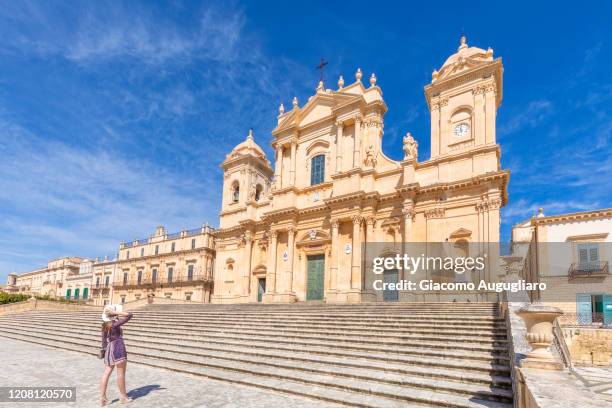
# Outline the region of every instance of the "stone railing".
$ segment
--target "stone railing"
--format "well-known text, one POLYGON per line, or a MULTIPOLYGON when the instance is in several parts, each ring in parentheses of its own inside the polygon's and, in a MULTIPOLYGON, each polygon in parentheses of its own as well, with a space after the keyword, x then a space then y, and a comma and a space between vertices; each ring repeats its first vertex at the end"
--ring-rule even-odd
POLYGON ((191 301, 180 299, 176 299, 161 297, 147 297, 123 303, 123 310, 134 310, 145 306, 149 304, 155 304, 157 305, 162 304, 166 304, 170 305, 175 304, 205 304, 201 302, 191 301))
POLYGON ((102 306, 96 306, 84 304, 71 303, 67 303, 56 301, 39 300, 32 298, 22 302, 0 305, 0 315, 23 312, 23 311, 39 309, 40 310, 52 310, 75 311, 102 310, 102 306))

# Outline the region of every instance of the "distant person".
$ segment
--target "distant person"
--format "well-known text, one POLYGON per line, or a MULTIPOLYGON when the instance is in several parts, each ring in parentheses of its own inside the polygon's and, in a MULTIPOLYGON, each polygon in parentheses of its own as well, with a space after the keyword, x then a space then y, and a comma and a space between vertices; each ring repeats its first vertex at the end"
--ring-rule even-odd
POLYGON ((115 366, 117 367, 117 383, 119 390, 121 403, 128 403, 132 401, 127 395, 125 381, 125 377, 127 362, 127 351, 122 337, 123 333, 121 326, 131 319, 133 315, 131 312, 122 312, 122 305, 110 305, 105 307, 102 316, 103 323, 101 336, 102 338, 102 348, 99 356, 104 359, 105 367, 100 386, 100 405, 105 406, 108 401, 106 393, 109 378, 115 366))

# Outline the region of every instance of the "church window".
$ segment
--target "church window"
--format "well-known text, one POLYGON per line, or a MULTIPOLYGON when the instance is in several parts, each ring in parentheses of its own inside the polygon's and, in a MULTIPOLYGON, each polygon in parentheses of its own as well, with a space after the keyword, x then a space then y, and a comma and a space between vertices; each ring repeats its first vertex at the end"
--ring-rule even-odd
POLYGON ((238 183, 234 183, 232 189, 232 201, 233 203, 237 203, 239 200, 239 196, 240 192, 239 191, 239 187, 238 183))
POLYGON ((263 190, 263 188, 261 184, 257 184, 255 191, 255 201, 259 201, 260 200, 261 194, 263 190))
POLYGON ((324 180, 325 166, 325 155, 317 155, 311 159, 311 185, 321 184, 324 180))

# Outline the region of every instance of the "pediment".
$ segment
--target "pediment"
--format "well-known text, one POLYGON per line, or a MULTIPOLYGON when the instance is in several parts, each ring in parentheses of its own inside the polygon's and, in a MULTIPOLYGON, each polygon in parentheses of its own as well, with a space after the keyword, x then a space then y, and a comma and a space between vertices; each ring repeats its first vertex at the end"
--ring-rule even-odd
POLYGON ((297 246, 303 245, 307 245, 319 243, 323 241, 326 241, 330 239, 330 237, 328 233, 324 231, 316 229, 311 229, 300 236, 296 243, 297 246))
POLYGON ((484 54, 475 54, 465 58, 459 58, 451 64, 444 66, 439 72, 435 82, 440 81, 473 69, 486 65, 492 61, 491 57, 484 54))
POLYGON ((320 92, 311 97, 305 105, 301 108, 294 109, 285 115, 285 116, 273 132, 275 133, 285 128, 293 126, 303 127, 326 118, 330 118, 334 116, 333 110, 338 106, 362 99, 362 94, 351 94, 343 92, 320 92))
POLYGON ((470 230, 463 228, 459 228, 450 234, 449 238, 453 239, 456 238, 468 237, 471 236, 472 232, 470 230))

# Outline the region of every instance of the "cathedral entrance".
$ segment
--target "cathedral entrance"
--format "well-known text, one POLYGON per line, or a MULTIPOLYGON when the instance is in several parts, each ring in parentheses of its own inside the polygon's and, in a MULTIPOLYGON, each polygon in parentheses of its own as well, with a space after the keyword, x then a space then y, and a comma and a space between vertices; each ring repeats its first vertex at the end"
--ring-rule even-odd
POLYGON ((264 278, 259 278, 258 281, 258 285, 257 300, 258 302, 262 302, 262 299, 265 292, 266 286, 266 279, 264 278))
MULTIPOLYGON (((399 274, 397 269, 392 269, 390 270, 385 270, 383 273, 383 283, 398 283, 399 274)), ((386 289, 386 285, 383 294, 383 301, 398 301, 398 290, 392 290, 386 289)))
POLYGON ((311 255, 307 257, 307 287, 306 300, 322 300, 324 296, 324 281, 325 261, 325 257, 322 253, 321 255, 311 255))

